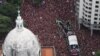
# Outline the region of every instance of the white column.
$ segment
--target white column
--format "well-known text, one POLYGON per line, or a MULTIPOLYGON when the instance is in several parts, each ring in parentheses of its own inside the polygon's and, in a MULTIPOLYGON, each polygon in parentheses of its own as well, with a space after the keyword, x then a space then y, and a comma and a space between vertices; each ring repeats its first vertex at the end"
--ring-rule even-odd
POLYGON ((91 37, 93 34, 93 24, 91 24, 91 37))
POLYGON ((79 31, 81 27, 80 26, 80 19, 78 19, 78 23, 79 29, 79 31))

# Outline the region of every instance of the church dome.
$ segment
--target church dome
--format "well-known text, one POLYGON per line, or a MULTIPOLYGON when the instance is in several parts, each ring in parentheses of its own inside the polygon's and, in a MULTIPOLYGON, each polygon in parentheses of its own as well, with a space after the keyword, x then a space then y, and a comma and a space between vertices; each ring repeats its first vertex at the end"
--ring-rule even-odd
POLYGON ((41 50, 39 42, 36 35, 35 35, 28 29, 23 26, 23 20, 20 15, 20 11, 17 12, 19 13, 17 18, 16 21, 16 27, 8 33, 8 34, 4 42, 3 47, 3 52, 5 56, 12 56, 11 52, 12 53, 13 53, 14 56, 29 56, 30 55, 35 56, 39 56, 40 54, 40 48, 41 50))

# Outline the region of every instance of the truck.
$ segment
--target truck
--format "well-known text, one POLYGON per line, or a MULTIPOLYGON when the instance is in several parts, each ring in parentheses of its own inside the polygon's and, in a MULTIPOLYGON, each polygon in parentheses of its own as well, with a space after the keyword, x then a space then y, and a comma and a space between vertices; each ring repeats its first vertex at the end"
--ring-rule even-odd
POLYGON ((69 51, 71 56, 79 56, 79 47, 77 39, 77 36, 75 35, 69 35, 68 38, 69 47, 69 51))

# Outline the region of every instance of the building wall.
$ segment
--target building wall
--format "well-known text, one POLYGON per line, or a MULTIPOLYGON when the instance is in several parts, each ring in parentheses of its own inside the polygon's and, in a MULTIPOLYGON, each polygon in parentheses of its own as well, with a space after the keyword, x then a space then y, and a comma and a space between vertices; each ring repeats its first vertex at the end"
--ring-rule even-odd
MULTIPOLYGON (((92 26, 92 29, 96 30, 100 30, 100 0, 79 0, 79 5, 80 6, 76 5, 76 9, 78 6, 79 10, 76 10, 78 15, 78 17, 77 17, 79 22, 82 22, 79 24, 82 24, 87 27, 91 28, 92 26)), ((76 3, 78 3, 78 0, 77 1, 76 3)))

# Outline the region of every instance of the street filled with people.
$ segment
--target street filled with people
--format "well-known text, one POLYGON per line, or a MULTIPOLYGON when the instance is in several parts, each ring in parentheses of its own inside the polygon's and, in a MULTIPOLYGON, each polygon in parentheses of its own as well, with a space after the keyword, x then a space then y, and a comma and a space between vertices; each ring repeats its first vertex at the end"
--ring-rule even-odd
POLYGON ((55 48, 56 56, 69 56, 70 54, 68 48, 69 50, 68 45, 68 40, 65 39, 62 35, 63 34, 59 34, 59 30, 57 25, 56 23, 56 19, 59 18, 60 18, 65 21, 70 20, 73 28, 73 30, 75 33, 78 39, 79 46, 80 50, 80 55, 83 56, 92 56, 92 52, 95 51, 99 50, 100 48, 100 40, 99 42, 100 36, 98 32, 94 32, 93 36, 90 36, 90 30, 89 30, 86 28, 82 26, 81 25, 81 29, 78 29, 77 19, 75 15, 75 10, 74 12, 75 8, 75 0, 43 0, 43 2, 40 6, 36 7, 34 7, 31 1, 32 0, 25 0, 22 2, 21 9, 21 15, 25 23, 25 26, 31 30, 35 35, 38 35, 39 41, 42 47, 43 46, 54 46, 55 48))

